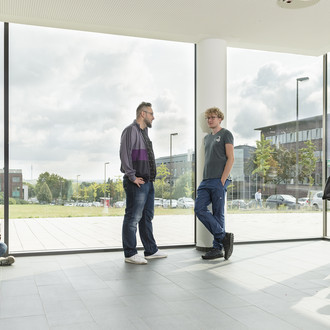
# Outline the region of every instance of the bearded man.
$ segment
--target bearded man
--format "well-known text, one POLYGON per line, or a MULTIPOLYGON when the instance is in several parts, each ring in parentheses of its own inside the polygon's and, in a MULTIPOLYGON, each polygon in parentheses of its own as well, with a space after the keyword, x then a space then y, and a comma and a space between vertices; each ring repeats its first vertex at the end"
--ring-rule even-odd
POLYGON ((154 187, 153 183, 156 177, 156 166, 152 143, 148 136, 148 128, 152 128, 152 123, 155 118, 151 103, 143 102, 137 107, 136 114, 136 119, 122 132, 120 148, 121 172, 124 173, 123 181, 123 185, 126 195, 126 206, 122 229, 122 240, 125 258, 125 262, 136 264, 148 264, 147 259, 164 258, 168 256, 164 253, 159 251, 153 235, 153 228, 152 221, 154 214, 154 187), (137 243, 136 239, 137 225, 139 228, 139 233, 144 249, 144 256, 139 255, 136 247, 137 243))

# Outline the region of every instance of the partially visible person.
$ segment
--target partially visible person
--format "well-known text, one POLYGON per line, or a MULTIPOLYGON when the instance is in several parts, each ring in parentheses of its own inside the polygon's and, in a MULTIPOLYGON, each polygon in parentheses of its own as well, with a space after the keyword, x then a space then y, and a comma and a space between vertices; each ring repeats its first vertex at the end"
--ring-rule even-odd
POLYGON ((256 208, 258 207, 262 208, 262 202, 261 198, 262 194, 261 193, 261 189, 257 189, 259 190, 255 193, 255 196, 256 208))
POLYGON ((231 181, 228 178, 234 162, 234 139, 232 133, 221 126, 224 116, 219 108, 214 107, 205 111, 205 118, 211 131, 204 139, 205 157, 205 161, 203 175, 203 179, 198 188, 195 204, 195 212, 198 218, 213 236, 213 248, 201 257, 204 259, 214 259, 223 257, 227 260, 232 254, 233 250, 234 234, 225 231, 225 218, 224 213, 225 197, 227 188, 231 181), (208 209, 208 205, 212 202, 212 213, 208 209))
POLYGON ((121 170, 124 173, 123 184, 126 195, 126 206, 122 229, 122 240, 125 258, 125 262, 136 264, 147 264, 147 259, 165 258, 167 255, 159 250, 153 235, 153 228, 152 221, 154 214, 154 187, 153 183, 156 177, 156 166, 152 143, 148 136, 148 128, 152 128, 152 123, 154 119, 154 115, 151 103, 143 102, 137 107, 136 114, 136 119, 122 132, 120 148, 121 170), (136 239, 137 225, 139 228, 139 233, 144 249, 144 257, 139 255, 136 247, 137 243, 136 239))
MULTIPOLYGON (((7 251, 7 246, 4 242, 0 242, 0 266, 8 266, 14 263, 15 262, 15 258, 12 256, 3 257, 7 251)), ((0 240, 1 238, 1 232, 0 234, 0 240)))

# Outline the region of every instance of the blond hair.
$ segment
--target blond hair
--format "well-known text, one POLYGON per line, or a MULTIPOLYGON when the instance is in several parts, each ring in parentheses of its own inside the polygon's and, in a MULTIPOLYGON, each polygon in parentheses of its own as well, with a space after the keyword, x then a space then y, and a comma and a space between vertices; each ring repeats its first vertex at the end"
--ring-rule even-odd
POLYGON ((217 107, 213 107, 208 109, 205 111, 205 118, 210 117, 208 116, 214 115, 223 120, 224 120, 224 115, 222 111, 218 108, 217 107))

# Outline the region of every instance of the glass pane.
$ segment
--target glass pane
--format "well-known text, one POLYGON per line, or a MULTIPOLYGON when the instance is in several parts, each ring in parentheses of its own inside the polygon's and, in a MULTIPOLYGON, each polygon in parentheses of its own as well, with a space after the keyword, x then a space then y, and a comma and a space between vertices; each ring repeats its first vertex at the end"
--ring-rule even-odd
MULTIPOLYGON (((155 115, 154 125, 150 132, 156 158, 169 157, 170 149, 170 134, 177 133, 172 142, 173 162, 184 162, 184 170, 177 166, 172 167, 172 198, 191 197, 192 191, 178 191, 175 181, 188 183, 188 188, 192 186, 192 162, 188 160, 194 139, 194 45, 188 44, 37 27, 12 24, 10 31, 11 117, 10 128, 11 168, 21 175, 21 192, 16 188, 12 191, 10 211, 11 251, 59 250, 121 247, 121 228, 125 207, 119 156, 119 144, 122 130, 134 120, 137 106, 143 101, 152 102, 155 115)), ((192 209, 167 208, 162 206, 157 208, 154 220, 154 230, 158 246, 193 243, 194 239, 193 225, 194 221, 192 209)), ((158 178, 156 184, 156 198, 168 200, 170 175, 158 178)))
MULTIPOLYGON (((0 66, 0 104, 3 105, 4 103, 4 65, 3 67, 4 59, 4 23, 0 23, 0 44, 1 42, 0 61, 1 65, 0 66)), ((2 137, 0 147, 0 163, 1 161, 0 170, 0 206, 1 212, 3 215, 4 194, 4 156, 4 139, 2 137)), ((0 108, 0 135, 4 138, 4 108, 2 105, 0 108)), ((0 228, 1 240, 4 241, 4 220, 1 214, 0 221, 0 228)))
POLYGON ((228 49, 228 124, 235 136, 235 163, 232 173, 233 182, 228 191, 228 212, 227 231, 234 231, 236 241, 247 241, 317 237, 322 237, 322 214, 319 201, 319 196, 322 186, 322 57, 314 57, 237 49, 228 49))
MULTIPOLYGON (((328 78, 327 85, 328 83, 327 92, 327 130, 326 134, 327 138, 326 143, 326 148, 327 156, 326 154, 327 168, 327 178, 329 178, 330 176, 330 151, 329 149, 330 145, 329 141, 330 133, 329 127, 330 129, 330 114, 329 91, 330 91, 329 87, 330 67, 330 62, 329 53, 327 56, 327 80, 328 78)), ((330 206, 330 202, 327 202, 327 217, 326 230, 325 234, 328 238, 329 236, 330 216, 329 212, 330 206)))

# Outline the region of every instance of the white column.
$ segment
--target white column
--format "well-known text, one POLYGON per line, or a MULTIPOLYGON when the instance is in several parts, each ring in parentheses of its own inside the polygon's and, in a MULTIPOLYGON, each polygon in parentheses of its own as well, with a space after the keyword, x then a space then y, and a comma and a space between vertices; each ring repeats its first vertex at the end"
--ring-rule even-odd
MULTIPOLYGON (((224 114, 225 118, 221 125, 226 127, 227 98, 227 55, 226 42, 218 39, 207 39, 197 43, 196 60, 197 72, 196 91, 197 107, 196 124, 196 178, 197 188, 202 180, 204 161, 204 151, 203 140, 204 136, 210 132, 205 120, 204 113, 206 109, 214 106, 219 107, 224 114)), ((212 247, 213 236, 207 230, 201 222, 197 219, 196 230, 196 248, 202 250, 212 247)))

